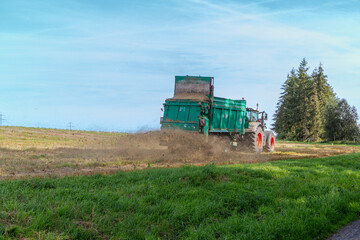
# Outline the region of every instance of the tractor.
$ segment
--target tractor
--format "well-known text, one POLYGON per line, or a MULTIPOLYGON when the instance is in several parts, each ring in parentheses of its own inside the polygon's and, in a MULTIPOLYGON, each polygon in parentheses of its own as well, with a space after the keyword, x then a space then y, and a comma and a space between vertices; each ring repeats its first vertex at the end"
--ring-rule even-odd
MULTIPOLYGON (((257 109, 247 108, 244 98, 237 100, 226 98, 214 97, 214 77, 188 76, 175 76, 175 83, 174 96, 165 100, 163 111, 163 117, 160 118, 161 130, 171 130, 176 129, 186 131, 197 132, 206 136, 212 135, 216 135, 224 137, 230 140, 229 143, 233 150, 245 148, 250 151, 255 153, 268 152, 273 152, 275 148, 275 137, 273 131, 267 130, 265 122, 268 116, 265 112, 261 112, 257 109)), ((162 145, 171 146, 172 142, 161 141, 162 145)))

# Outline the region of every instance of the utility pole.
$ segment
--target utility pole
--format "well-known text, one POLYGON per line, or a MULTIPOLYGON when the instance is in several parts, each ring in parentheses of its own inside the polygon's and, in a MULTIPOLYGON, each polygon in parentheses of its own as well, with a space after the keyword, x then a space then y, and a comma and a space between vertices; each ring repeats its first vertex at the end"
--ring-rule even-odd
POLYGON ((73 126, 73 123, 71 122, 69 122, 68 126, 69 130, 72 130, 73 126))
POLYGON ((3 121, 7 120, 3 118, 4 116, 1 112, 0 114, 0 126, 4 125, 3 124, 3 121))

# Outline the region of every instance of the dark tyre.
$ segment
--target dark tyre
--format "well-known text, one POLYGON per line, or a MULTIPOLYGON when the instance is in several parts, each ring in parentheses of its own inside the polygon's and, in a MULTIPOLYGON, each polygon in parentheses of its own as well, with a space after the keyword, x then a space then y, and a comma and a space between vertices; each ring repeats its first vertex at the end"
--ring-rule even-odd
POLYGON ((273 132, 271 131, 265 131, 265 138, 264 151, 267 152, 274 152, 275 148, 275 137, 273 132))
POLYGON ((261 128, 259 126, 255 132, 251 132, 246 134, 247 145, 249 150, 252 152, 257 153, 261 153, 263 149, 263 144, 264 134, 261 128))

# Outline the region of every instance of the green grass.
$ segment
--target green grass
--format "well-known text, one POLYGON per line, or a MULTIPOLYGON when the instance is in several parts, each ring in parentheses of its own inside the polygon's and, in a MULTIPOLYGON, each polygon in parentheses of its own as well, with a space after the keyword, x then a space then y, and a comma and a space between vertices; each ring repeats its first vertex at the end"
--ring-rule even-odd
POLYGON ((63 178, 59 179, 37 179, 6 181, 0 181, 0 239, 26 238, 41 239, 200 239, 324 239, 341 226, 359 217, 360 211, 360 153, 340 156, 314 159, 280 161, 258 164, 221 166, 187 167, 171 169, 151 169, 129 172, 122 172, 112 175, 101 175, 63 178))

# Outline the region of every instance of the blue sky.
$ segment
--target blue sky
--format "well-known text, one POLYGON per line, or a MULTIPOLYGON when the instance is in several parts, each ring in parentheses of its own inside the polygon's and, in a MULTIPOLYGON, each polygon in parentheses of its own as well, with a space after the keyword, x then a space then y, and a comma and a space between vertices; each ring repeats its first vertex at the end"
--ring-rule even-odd
POLYGON ((338 97, 345 97, 350 104, 360 108, 360 5, 360 1, 287 1, 283 0, 243 1, 228 0, 224 1, 196 0, 134 0, 130 1, 114 0, 97 1, 93 0, 2 0, 0 4, 0 112, 5 115, 7 125, 59 128, 66 128, 70 120, 78 130, 134 131, 159 128, 160 109, 165 98, 173 96, 174 75, 198 75, 215 77, 215 95, 238 99, 244 97, 250 106, 259 105, 272 116, 278 99, 281 86, 291 68, 297 67, 302 58, 306 57, 312 70, 321 62, 338 97))

